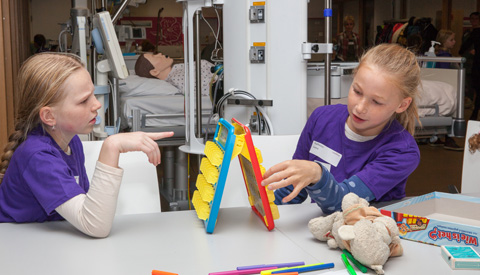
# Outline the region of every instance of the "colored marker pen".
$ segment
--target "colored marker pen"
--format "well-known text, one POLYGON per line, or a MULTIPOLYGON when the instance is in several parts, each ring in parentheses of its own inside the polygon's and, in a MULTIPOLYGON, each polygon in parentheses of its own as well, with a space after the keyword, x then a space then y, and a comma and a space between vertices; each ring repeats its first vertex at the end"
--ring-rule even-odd
POLYGON ((241 270, 257 268, 268 267, 274 267, 278 268, 291 267, 305 265, 305 263, 303 262, 289 262, 291 263, 287 263, 269 264, 264 264, 248 266, 243 266, 237 267, 237 270, 241 270))

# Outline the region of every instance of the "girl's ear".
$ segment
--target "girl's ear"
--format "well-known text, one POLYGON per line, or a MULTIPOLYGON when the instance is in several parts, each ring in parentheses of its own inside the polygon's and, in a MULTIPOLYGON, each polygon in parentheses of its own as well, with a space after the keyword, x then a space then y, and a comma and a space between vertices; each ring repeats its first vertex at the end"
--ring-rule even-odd
POLYGON ((403 99, 402 99, 401 103, 397 109, 396 108, 396 113, 401 113, 405 111, 409 107, 412 102, 412 98, 411 97, 407 97, 403 99))
POLYGON ((42 107, 40 110, 39 115, 42 122, 47 125, 52 126, 56 125, 56 121, 54 116, 53 111, 51 107, 45 106, 47 107, 42 107))

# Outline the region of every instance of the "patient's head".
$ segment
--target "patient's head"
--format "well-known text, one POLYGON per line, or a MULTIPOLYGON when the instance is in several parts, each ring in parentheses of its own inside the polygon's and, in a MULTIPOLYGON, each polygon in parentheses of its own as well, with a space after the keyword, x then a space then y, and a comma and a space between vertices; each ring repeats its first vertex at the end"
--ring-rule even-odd
POLYGON ((156 54, 146 53, 139 56, 136 62, 135 67, 135 72, 138 76, 150 78, 157 78, 163 80, 167 78, 171 70, 173 62, 173 59, 166 56, 160 53, 156 54))

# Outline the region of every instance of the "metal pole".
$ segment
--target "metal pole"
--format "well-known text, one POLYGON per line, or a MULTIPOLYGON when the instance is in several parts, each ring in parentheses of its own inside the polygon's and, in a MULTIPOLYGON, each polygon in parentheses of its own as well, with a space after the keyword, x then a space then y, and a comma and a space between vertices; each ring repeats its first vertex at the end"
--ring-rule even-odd
POLYGON ((202 107, 201 96, 202 98, 201 92, 202 88, 201 73, 201 62, 200 39, 200 22, 201 10, 196 10, 195 15, 196 24, 195 29, 196 40, 195 49, 196 61, 195 65, 196 71, 196 123, 197 121, 196 128, 196 136, 201 138, 202 132, 202 117, 201 113, 202 107))
MULTIPOLYGON (((331 58, 332 56, 328 53, 326 53, 325 57, 325 92, 324 105, 331 105, 331 58)), ((332 29, 331 23, 332 17, 332 0, 325 0, 325 8, 324 12, 325 22, 325 43, 330 45, 331 41, 332 29)))
POLYGON ((119 107, 118 102, 118 97, 119 93, 118 89, 119 83, 118 79, 115 77, 113 77, 112 79, 113 85, 112 93, 113 117, 113 123, 110 124, 113 125, 115 127, 117 126, 118 110, 119 107))
POLYGON ((130 1, 131 0, 124 0, 121 4, 120 8, 115 12, 114 16, 112 16, 112 23, 114 26, 117 20, 118 20, 120 15, 125 9, 130 1))
POLYGON ((157 25, 156 34, 155 49, 155 53, 159 53, 158 52, 159 36, 161 35, 160 24, 160 15, 164 9, 163 7, 158 11, 157 16, 157 25))

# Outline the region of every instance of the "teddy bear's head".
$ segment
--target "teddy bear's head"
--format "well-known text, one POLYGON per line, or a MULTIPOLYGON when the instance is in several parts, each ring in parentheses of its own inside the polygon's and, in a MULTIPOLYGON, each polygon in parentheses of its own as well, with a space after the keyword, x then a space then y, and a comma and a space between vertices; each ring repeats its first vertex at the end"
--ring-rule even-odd
POLYGON ((374 207, 369 206, 367 201, 359 197, 353 193, 349 193, 344 198, 342 202, 342 212, 336 212, 328 216, 312 219, 309 223, 309 228, 312 234, 318 239, 322 241, 326 241, 329 247, 349 250, 354 257, 362 264, 373 269, 379 274, 383 274, 383 266, 390 256, 400 256, 403 252, 400 242, 398 228, 395 222, 392 218, 383 215, 374 207))

